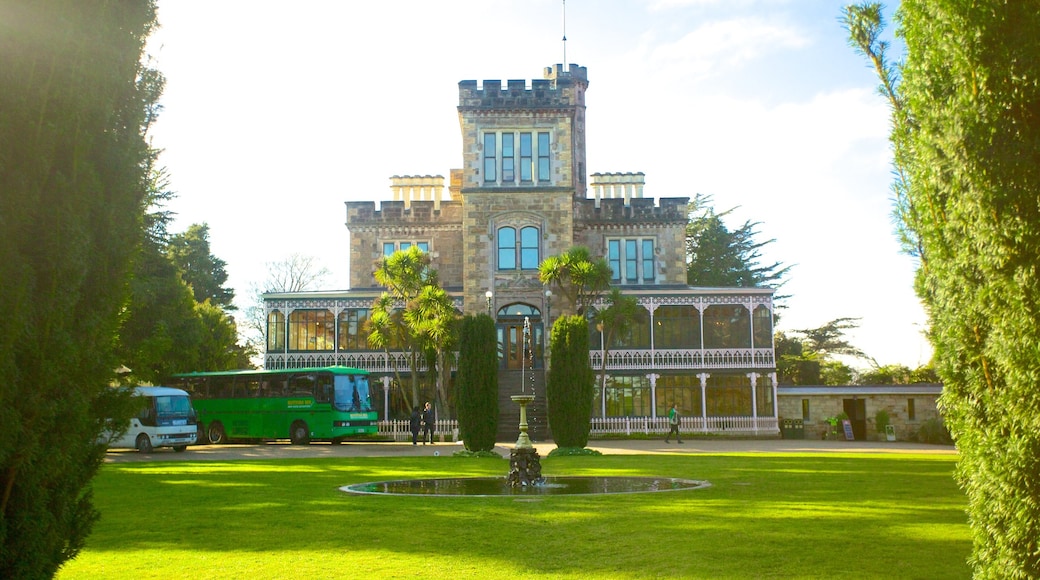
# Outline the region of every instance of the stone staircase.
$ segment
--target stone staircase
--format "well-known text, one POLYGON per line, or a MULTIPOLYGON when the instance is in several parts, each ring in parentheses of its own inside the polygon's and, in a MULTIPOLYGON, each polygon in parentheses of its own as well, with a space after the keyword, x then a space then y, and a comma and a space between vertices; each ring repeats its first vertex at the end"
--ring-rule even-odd
MULTIPOLYGON (((500 442, 515 443, 519 435, 519 426, 520 406, 511 400, 510 396, 521 394, 521 370, 500 370, 498 379, 499 405, 498 430, 496 440, 500 442)), ((523 371, 524 388, 529 395, 533 387, 535 398, 527 407, 528 435, 533 442, 551 442, 552 438, 548 423, 543 369, 523 371)))

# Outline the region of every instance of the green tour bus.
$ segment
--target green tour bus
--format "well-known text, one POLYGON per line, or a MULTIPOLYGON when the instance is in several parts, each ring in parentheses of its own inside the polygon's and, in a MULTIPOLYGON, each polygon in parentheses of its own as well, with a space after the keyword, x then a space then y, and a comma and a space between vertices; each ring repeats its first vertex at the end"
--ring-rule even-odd
POLYGON ((215 372, 199 372, 175 375, 173 379, 175 385, 191 394, 193 404, 198 416, 199 443, 221 444, 236 439, 289 439, 294 445, 304 445, 313 440, 327 440, 338 444, 346 437, 377 433, 377 414, 372 408, 369 392, 369 376, 367 371, 342 366, 272 370, 250 370, 215 372))

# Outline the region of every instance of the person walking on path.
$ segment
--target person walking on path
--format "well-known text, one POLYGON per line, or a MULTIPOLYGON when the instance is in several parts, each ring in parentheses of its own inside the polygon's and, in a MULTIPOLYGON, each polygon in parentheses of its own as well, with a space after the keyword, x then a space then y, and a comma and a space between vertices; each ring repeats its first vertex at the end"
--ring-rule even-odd
POLYGON ((420 414, 420 409, 418 405, 415 405, 412 413, 410 417, 410 430, 412 434, 412 441, 413 445, 417 445, 417 442, 421 427, 422 422, 422 418, 420 414))
POLYGON ((423 432, 423 441, 424 445, 428 442, 433 445, 433 435, 435 423, 435 415, 430 403, 426 401, 424 410, 422 414, 423 432))
POLYGON ((670 443, 671 434, 675 434, 678 444, 684 444, 679 433, 679 414, 676 408, 675 404, 673 404, 669 412, 669 420, 670 430, 668 435, 666 436, 665 443, 670 443))

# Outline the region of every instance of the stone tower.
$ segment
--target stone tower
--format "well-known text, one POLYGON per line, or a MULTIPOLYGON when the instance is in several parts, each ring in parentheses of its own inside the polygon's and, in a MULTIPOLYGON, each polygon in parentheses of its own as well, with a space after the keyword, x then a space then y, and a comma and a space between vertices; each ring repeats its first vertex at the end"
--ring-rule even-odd
POLYGON ((504 88, 499 80, 460 82, 458 112, 462 134, 463 156, 460 191, 463 202, 463 289, 467 313, 480 312, 486 305, 486 292, 492 291, 492 313, 511 304, 526 304, 544 315, 550 310, 536 271, 539 262, 548 256, 566 252, 574 243, 574 203, 586 197, 585 94, 588 84, 586 68, 571 64, 567 70, 560 64, 544 69, 544 78, 532 80, 530 86, 523 80, 508 80, 504 88))

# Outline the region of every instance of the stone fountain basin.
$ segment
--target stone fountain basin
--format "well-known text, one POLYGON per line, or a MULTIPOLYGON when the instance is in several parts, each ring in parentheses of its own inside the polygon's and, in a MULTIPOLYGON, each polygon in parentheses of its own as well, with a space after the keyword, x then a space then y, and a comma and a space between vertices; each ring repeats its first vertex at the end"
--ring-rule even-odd
POLYGON ((353 484, 341 487, 340 491, 355 494, 459 497, 514 497, 552 495, 592 495, 681 491, 703 489, 711 486, 710 482, 705 481, 660 477, 622 477, 576 476, 572 477, 545 477, 542 483, 514 487, 509 485, 506 477, 483 477, 398 480, 353 484))

